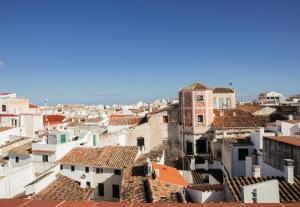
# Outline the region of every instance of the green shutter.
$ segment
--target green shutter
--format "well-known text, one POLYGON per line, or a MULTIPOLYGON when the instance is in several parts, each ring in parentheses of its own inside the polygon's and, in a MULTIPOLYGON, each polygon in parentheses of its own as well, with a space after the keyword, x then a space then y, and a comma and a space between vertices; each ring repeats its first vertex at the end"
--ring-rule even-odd
POLYGON ((96 146, 96 135, 93 135, 93 146, 96 146))
POLYGON ((66 143, 66 135, 65 134, 61 134, 61 143, 66 143))

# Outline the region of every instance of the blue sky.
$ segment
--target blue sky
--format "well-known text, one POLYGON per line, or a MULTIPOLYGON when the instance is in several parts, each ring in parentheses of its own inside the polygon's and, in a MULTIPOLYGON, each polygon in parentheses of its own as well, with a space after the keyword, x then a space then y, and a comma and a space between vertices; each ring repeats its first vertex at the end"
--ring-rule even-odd
POLYGON ((57 0, 29 1, 0 0, 0 91, 12 91, 23 97, 29 97, 33 103, 41 104, 46 96, 50 104, 61 103, 130 103, 141 99, 147 101, 157 98, 177 97, 178 88, 195 81, 200 81, 212 87, 219 86, 227 86, 230 81, 237 90, 238 97, 242 99, 253 98, 258 92, 273 90, 289 95, 300 92, 300 1, 295 0, 221 1, 214 0, 206 1, 145 0, 127 1, 123 0, 101 1, 57 0))

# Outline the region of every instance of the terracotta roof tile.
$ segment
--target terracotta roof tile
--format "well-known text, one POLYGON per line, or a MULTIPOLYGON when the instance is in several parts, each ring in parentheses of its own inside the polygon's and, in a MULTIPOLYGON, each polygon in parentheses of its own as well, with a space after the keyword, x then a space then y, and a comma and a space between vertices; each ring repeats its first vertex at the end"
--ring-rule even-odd
POLYGON ((213 89, 213 93, 234 93, 234 90, 231 88, 224 88, 218 87, 213 89))
POLYGON ((28 143, 22 145, 14 148, 9 151, 10 154, 21 155, 25 156, 29 156, 31 154, 32 150, 32 142, 28 142, 28 143))
POLYGON ((237 109, 245 112, 253 113, 263 108, 264 107, 262 107, 258 105, 242 105, 238 107, 237 108, 237 109))
POLYGON ((278 179, 279 185, 280 202, 300 202, 300 176, 295 176, 294 179, 295 179, 295 183, 293 184, 287 183, 284 178, 285 177, 257 177, 259 178, 251 177, 226 177, 225 180, 226 185, 228 185, 230 191, 237 202, 241 202, 241 187, 247 185, 261 182, 274 179, 278 179))
POLYGON ((135 146, 107 146, 102 148, 90 148, 82 147, 74 148, 63 157, 59 162, 63 164, 85 165, 86 166, 97 166, 105 168, 116 168, 121 169, 133 163, 139 151, 139 148, 135 146))
POLYGON ((280 142, 296 146, 300 147, 300 138, 299 138, 292 136, 267 136, 269 137, 264 137, 265 139, 269 139, 280 142))
POLYGON ((197 82, 196 83, 192 83, 192 84, 182 89, 183 90, 205 90, 210 89, 201 83, 197 82))
POLYGON ((29 108, 38 108, 38 106, 31 104, 29 104, 29 108))
POLYGON ((93 189, 90 187, 85 188, 81 188, 80 185, 73 180, 67 177, 60 174, 59 174, 55 180, 51 183, 44 189, 37 194, 32 197, 35 199, 39 199, 46 200, 44 199, 59 200, 88 200, 91 193, 92 193, 93 189))
POLYGON ((12 129, 12 127, 0 127, 0 132, 6 131, 10 129, 12 129))
POLYGON ((50 124, 48 125, 55 124, 59 124, 63 123, 63 121, 65 118, 65 116, 59 115, 44 115, 43 117, 43 121, 44 125, 50 124))
POLYGON ((169 166, 163 165, 157 163, 153 163, 152 165, 154 170, 159 170, 159 174, 156 178, 157 180, 165 182, 171 184, 176 185, 183 186, 183 187, 188 185, 188 184, 185 180, 182 175, 181 176, 177 169, 169 166))
POLYGON ((138 116, 128 115, 110 115, 110 118, 109 125, 114 126, 132 125, 137 125, 139 122, 140 118, 138 116))

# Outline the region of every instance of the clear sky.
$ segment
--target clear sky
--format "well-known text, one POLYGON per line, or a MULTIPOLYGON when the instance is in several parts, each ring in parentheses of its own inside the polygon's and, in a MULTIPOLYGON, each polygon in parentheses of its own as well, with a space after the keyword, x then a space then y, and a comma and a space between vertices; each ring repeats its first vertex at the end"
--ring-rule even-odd
POLYGON ((253 97, 262 91, 274 90, 288 95, 300 92, 300 0, 251 0, 221 1, 217 0, 201 1, 184 0, 180 1, 170 0, 138 0, 134 1, 118 0, 96 1, 62 0, 24 1, 0 0, 0 91, 16 92, 20 97, 29 97, 33 103, 41 104, 46 96, 50 104, 59 103, 130 103, 141 99, 147 101, 157 98, 177 97, 178 88, 199 80, 211 87, 228 85, 232 81, 239 98, 244 99, 253 97))

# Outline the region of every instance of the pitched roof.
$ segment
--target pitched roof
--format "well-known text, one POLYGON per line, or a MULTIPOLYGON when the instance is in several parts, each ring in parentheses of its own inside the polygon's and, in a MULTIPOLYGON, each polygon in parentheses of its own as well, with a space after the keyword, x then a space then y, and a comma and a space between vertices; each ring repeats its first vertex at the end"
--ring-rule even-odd
POLYGON ((13 114, 0 114, 0 117, 17 117, 17 115, 13 114))
POLYGON ((277 179, 279 183, 280 202, 300 202, 300 176, 295 176, 295 183, 291 184, 285 181, 284 177, 257 177, 259 178, 251 177, 227 177, 225 178, 225 182, 228 186, 230 191, 237 202, 241 202, 241 187, 243 186, 261 182, 274 179, 277 179))
POLYGON ((272 203, 274 204, 256 203, 245 204, 239 203, 204 203, 206 204, 196 203, 193 204, 189 203, 187 204, 183 203, 179 204, 179 203, 173 204, 175 203, 163 203, 159 204, 155 203, 141 203, 135 202, 137 203, 113 202, 105 202, 83 201, 77 201, 55 200, 41 200, 23 199, 16 198, 12 199, 0 199, 0 206, 11 207, 41 207, 39 206, 48 207, 298 207, 298 203, 272 203))
POLYGON ((182 89, 183 90, 205 90, 210 89, 201 83, 197 82, 194 83, 193 83, 190 85, 182 89))
POLYGON ((29 104, 29 108, 38 108, 38 106, 31 104, 29 104))
POLYGON ((44 125, 51 124, 49 125, 54 124, 59 124, 63 123, 63 121, 65 118, 65 116, 59 115, 44 115, 43 117, 43 121, 44 125))
POLYGON ((213 93, 234 93, 234 90, 231 88, 226 88, 218 87, 213 89, 213 93))
POLYGON ((140 119, 139 118, 138 116, 130 115, 110 115, 110 118, 109 125, 114 126, 132 125, 136 125, 138 124, 140 119))
POLYGON ((208 191, 223 191, 224 187, 222 184, 198 184, 194 185, 188 185, 187 188, 188 188, 201 191, 203 192, 208 191))
POLYGON ((0 127, 0 132, 6 131, 10 129, 12 129, 12 127, 0 127))
POLYGON ((250 141, 250 137, 225 137, 224 140, 224 142, 230 145, 252 145, 254 144, 250 141))
POLYGON ((59 174, 56 179, 45 188, 37 194, 32 197, 35 199, 39 199, 46 200, 44 199, 59 200, 88 200, 93 190, 91 187, 87 186, 87 188, 81 188, 79 184, 76 181, 69 178, 63 175, 59 174))
POLYGON ((257 111, 258 111, 263 108, 264 107, 262 107, 258 105, 240 105, 242 106, 238 106, 237 109, 245 112, 253 113, 257 111))
POLYGON ((159 175, 157 175, 156 179, 170 184, 181 186, 187 186, 188 184, 183 177, 178 171, 177 169, 169 166, 158 164, 160 163, 153 163, 152 165, 154 170, 159 170, 159 175))
POLYGON ((133 163, 139 151, 139 148, 135 146, 107 146, 102 148, 94 148, 78 147, 73 149, 64 156, 59 162, 63 164, 85 165, 86 166, 94 166, 106 168, 114 168, 121 169, 133 163))
POLYGON ((266 125, 266 120, 264 117, 249 115, 251 114, 243 114, 245 115, 240 115, 232 116, 234 115, 222 116, 215 116, 213 123, 213 125, 216 129, 221 128, 251 128, 262 127, 266 125))
POLYGON ((264 137, 264 139, 269 139, 280 142, 292 145, 299 147, 300 147, 300 138, 298 138, 294 136, 266 136, 268 137, 264 137))
POLYGON ((25 156, 29 156, 31 154, 32 150, 32 142, 28 142, 28 143, 22 145, 14 148, 9 151, 9 154, 21 155, 25 156))

